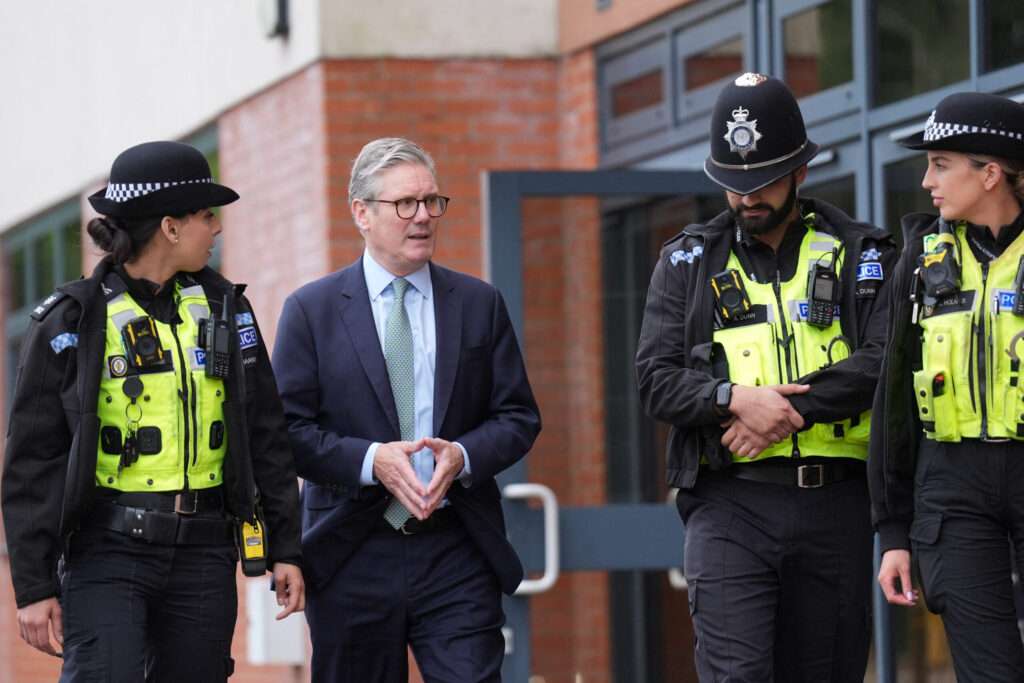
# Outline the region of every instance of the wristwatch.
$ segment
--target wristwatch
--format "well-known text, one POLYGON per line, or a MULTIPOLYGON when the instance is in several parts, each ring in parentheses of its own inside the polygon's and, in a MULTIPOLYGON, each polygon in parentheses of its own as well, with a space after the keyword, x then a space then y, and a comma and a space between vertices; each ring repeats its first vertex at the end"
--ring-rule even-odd
POLYGON ((725 417, 730 414, 729 407, 731 403, 733 382, 726 381, 719 384, 715 389, 713 401, 713 409, 716 415, 720 417, 725 417))

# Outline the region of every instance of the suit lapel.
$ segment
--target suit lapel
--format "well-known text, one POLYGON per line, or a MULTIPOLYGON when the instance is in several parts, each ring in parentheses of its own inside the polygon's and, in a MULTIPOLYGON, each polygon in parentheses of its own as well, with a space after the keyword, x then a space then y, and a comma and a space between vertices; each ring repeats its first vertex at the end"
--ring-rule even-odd
POLYGON ((341 316, 359 360, 389 421, 395 435, 400 434, 399 422, 384 358, 374 321, 361 259, 341 272, 341 295, 339 305, 341 316))
POLYGON ((446 276, 444 271, 431 263, 430 267, 434 296, 434 307, 437 355, 435 369, 433 415, 433 434, 439 436, 451 398, 458 367, 461 345, 462 319, 462 302, 458 291, 446 276))

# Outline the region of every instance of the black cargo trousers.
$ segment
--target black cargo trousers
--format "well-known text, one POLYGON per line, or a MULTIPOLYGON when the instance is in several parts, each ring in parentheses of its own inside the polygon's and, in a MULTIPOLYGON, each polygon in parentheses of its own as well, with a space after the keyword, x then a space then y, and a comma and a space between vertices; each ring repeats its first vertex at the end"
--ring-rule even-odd
POLYGON ((870 643, 873 537, 866 480, 860 477, 807 489, 735 478, 728 473, 702 471, 693 489, 680 491, 676 502, 685 526, 684 566, 696 639, 695 662, 701 683, 784 683, 863 682, 870 643))
MULTIPOLYGON (((237 611, 236 568, 239 554, 232 539, 230 523, 220 514, 199 514, 177 523, 169 538, 148 538, 153 512, 145 514, 137 525, 129 507, 109 506, 105 510, 126 513, 126 525, 112 524, 117 515, 89 519, 71 538, 60 572, 64 636, 61 682, 120 681, 224 683, 234 670, 230 652, 237 611)), ((164 523, 176 516, 172 513, 156 513, 164 523)))
POLYGON ((970 439, 957 443, 941 443, 922 438, 915 476, 915 514, 910 533, 913 555, 928 608, 942 617, 959 683, 1024 681, 1024 647, 1017 623, 1012 577, 1014 557, 1018 568, 1024 568, 1024 443, 1017 441, 994 443, 970 439))

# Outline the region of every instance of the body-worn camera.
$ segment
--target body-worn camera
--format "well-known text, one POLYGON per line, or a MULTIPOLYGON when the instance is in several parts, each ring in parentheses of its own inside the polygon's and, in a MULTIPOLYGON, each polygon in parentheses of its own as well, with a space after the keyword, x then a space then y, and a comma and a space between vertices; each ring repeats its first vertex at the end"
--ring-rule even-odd
POLYGON ((836 252, 833 251, 832 263, 825 265, 816 262, 811 267, 807 285, 808 304, 807 323, 820 328, 827 328, 833 324, 836 297, 838 290, 837 284, 838 278, 835 270, 836 252))
POLYGON ((712 276, 711 284, 715 297, 717 311, 723 322, 733 322, 751 310, 751 302, 737 270, 729 269, 712 276))
POLYGON ((926 300, 924 305, 933 305, 939 299, 960 290, 960 266, 956 256, 956 242, 955 237, 945 221, 940 221, 940 229, 933 248, 919 257, 920 274, 926 300))
POLYGON ((166 366, 169 360, 163 348, 153 319, 148 316, 140 316, 128 321, 122 328, 122 336, 127 356, 131 365, 136 369, 143 370, 162 368, 166 366))

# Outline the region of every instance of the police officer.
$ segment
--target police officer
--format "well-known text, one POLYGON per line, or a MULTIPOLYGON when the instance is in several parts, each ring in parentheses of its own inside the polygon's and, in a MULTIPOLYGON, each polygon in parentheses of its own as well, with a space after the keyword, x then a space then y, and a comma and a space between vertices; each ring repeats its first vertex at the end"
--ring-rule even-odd
POLYGON ((941 100, 921 133, 902 143, 908 148, 927 151, 928 167, 922 185, 930 194, 939 215, 911 214, 902 219, 905 247, 893 279, 889 344, 873 412, 870 470, 873 515, 884 553, 878 578, 889 603, 908 606, 917 602, 910 578, 910 549, 916 560, 928 609, 942 615, 958 681, 1024 681, 1024 653, 1013 602, 1011 550, 1019 568, 1024 566, 1024 384, 1020 376, 1024 324, 1024 107, 1011 100, 988 94, 958 93, 941 100))
POLYGON ((818 146, 809 140, 795 98, 779 79, 748 72, 725 87, 718 97, 711 119, 711 154, 704 164, 707 175, 726 190, 728 209, 705 224, 690 225, 664 246, 651 279, 636 360, 640 395, 650 416, 671 425, 668 446, 668 484, 680 488, 676 502, 686 530, 684 562, 696 639, 695 662, 701 681, 862 681, 869 647, 872 536, 865 471, 870 407, 885 339, 885 277, 895 258, 894 243, 885 231, 857 222, 829 204, 798 195, 818 146))
POLYGON ((88 199, 101 216, 88 223, 89 234, 106 255, 90 277, 62 285, 32 312, 17 373, 2 482, 2 504, 21 635, 32 647, 57 655, 53 640, 64 649, 61 681, 224 681, 232 673, 230 647, 237 611, 235 573, 240 545, 248 573, 262 573, 261 558, 273 571, 282 616, 303 608, 297 482, 268 356, 243 290, 206 267, 221 221, 210 209, 237 200, 236 192, 213 182, 205 157, 197 149, 175 142, 150 142, 130 148, 115 158, 107 187, 88 199))

